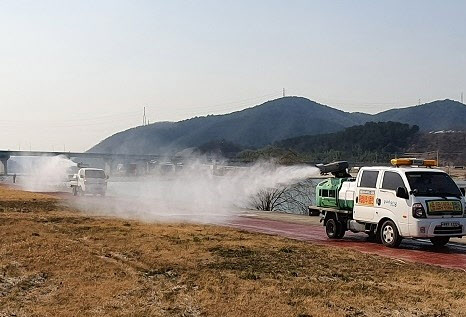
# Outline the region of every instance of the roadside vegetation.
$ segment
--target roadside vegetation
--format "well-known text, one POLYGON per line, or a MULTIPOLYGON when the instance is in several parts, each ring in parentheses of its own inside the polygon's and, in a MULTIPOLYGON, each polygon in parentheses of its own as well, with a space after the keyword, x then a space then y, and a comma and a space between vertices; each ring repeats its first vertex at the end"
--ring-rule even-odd
POLYGON ((465 316, 466 298, 466 274, 460 271, 398 261, 339 248, 325 247, 273 236, 245 232, 218 226, 187 224, 155 224, 92 216, 67 208, 64 201, 49 196, 10 190, 0 185, 0 316, 238 316, 461 316, 465 316))

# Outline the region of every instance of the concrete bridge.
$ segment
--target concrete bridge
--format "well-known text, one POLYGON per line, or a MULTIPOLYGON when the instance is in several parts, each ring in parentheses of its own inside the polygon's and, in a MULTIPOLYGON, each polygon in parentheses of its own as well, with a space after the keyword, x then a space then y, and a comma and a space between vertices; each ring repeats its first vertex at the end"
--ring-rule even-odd
POLYGON ((0 173, 3 169, 3 175, 8 175, 8 160, 12 157, 45 157, 64 156, 70 159, 77 159, 81 158, 86 159, 102 159, 105 163, 111 169, 115 162, 142 162, 161 161, 173 163, 180 163, 189 158, 188 157, 174 156, 149 155, 129 154, 94 153, 80 152, 64 152, 56 151, 52 152, 38 151, 20 151, 0 150, 0 160, 1 166, 0 173))

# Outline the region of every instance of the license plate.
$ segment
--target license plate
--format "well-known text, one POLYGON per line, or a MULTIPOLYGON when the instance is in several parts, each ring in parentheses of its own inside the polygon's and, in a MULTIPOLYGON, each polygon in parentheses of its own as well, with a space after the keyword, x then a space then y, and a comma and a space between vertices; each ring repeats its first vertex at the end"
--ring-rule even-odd
POLYGON ((428 209, 431 212, 456 211, 462 211, 461 204, 459 201, 429 201, 428 203, 427 201, 428 209))
POLYGON ((441 225, 443 227, 460 227, 460 223, 458 222, 442 222, 441 225))

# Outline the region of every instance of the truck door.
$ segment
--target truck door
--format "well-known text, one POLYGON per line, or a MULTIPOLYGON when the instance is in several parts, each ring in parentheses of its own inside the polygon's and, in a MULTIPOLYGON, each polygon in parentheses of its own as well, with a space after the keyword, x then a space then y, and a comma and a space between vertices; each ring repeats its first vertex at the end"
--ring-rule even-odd
POLYGON ((356 200, 356 204, 353 213, 354 220, 371 221, 374 219, 375 207, 376 192, 376 188, 379 172, 375 170, 363 170, 361 176, 358 181, 357 195, 356 200))
POLYGON ((397 223, 399 227, 401 236, 409 236, 408 219, 408 212, 410 211, 409 200, 404 199, 396 196, 396 189, 399 187, 407 188, 400 174, 396 172, 388 171, 383 172, 383 178, 376 200, 376 206, 378 210, 376 214, 377 221, 383 217, 388 217, 397 223))

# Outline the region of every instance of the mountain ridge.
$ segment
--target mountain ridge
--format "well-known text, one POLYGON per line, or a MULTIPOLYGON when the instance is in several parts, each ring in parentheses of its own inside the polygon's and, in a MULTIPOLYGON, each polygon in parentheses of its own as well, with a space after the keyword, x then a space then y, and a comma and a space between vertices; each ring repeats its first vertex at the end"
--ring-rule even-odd
POLYGON ((186 148, 200 146, 207 142, 215 140, 225 140, 251 148, 258 148, 285 139, 306 135, 312 135, 336 132, 352 126, 359 125, 372 121, 377 122, 395 121, 419 126, 421 131, 438 130, 466 130, 466 105, 447 99, 410 107, 392 109, 375 114, 369 114, 358 112, 347 112, 321 104, 303 97, 290 96, 273 100, 248 108, 227 114, 202 116, 175 122, 162 122, 133 128, 119 132, 105 139, 90 149, 88 152, 117 153, 157 154, 168 153, 173 154, 186 148))

